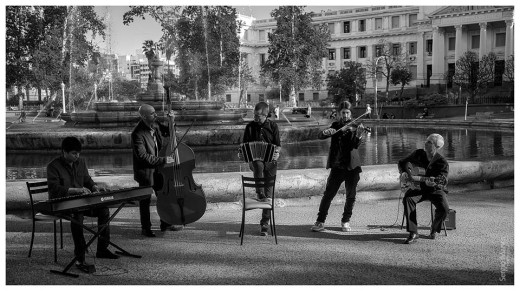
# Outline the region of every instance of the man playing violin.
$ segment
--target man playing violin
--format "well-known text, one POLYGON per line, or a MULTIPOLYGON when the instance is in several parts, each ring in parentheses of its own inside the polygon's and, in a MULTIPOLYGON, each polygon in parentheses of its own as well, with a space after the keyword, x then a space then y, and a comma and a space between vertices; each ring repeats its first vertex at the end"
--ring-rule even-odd
MULTIPOLYGON (((133 162, 134 180, 139 183, 139 186, 154 186, 154 180, 153 174, 159 166, 174 162, 173 158, 169 156, 165 157, 159 157, 158 154, 163 144, 163 137, 169 136, 169 127, 158 122, 157 115, 153 106, 146 104, 142 104, 138 111, 141 119, 134 129, 131 135, 133 154, 133 162)), ((149 198, 140 200, 139 204, 140 218, 142 230, 142 234, 147 237, 156 237, 151 228, 150 209, 151 197, 149 198)), ((177 230, 176 228, 161 220, 160 227, 161 231, 170 230, 177 230)))
POLYGON ((331 169, 326 185, 325 191, 320 203, 318 215, 316 222, 311 228, 312 231, 320 232, 325 230, 324 224, 332 201, 343 182, 345 182, 346 196, 346 201, 341 222, 342 231, 351 231, 350 220, 356 197, 356 189, 362 171, 358 148, 362 141, 362 134, 365 130, 362 124, 357 125, 352 122, 351 104, 347 101, 343 101, 338 107, 339 120, 332 123, 330 128, 326 129, 319 133, 319 138, 324 139, 331 138, 331 141, 327 163, 327 169, 331 169), (350 122, 352 126, 345 126, 349 124, 350 122))
MULTIPOLYGON (((416 204, 429 199, 436 208, 430 234, 428 238, 435 239, 436 233, 440 232, 442 225, 448 214, 449 208, 447 198, 448 191, 446 186, 447 182, 441 183, 434 182, 434 179, 425 179, 425 182, 420 182, 420 189, 411 189, 406 192, 403 199, 404 211, 407 223, 407 229, 409 236, 404 243, 409 244, 414 243, 419 237, 417 231, 416 204)), ((444 144, 444 140, 442 136, 434 133, 428 136, 425 143, 424 149, 418 149, 414 151, 408 156, 398 162, 398 167, 400 174, 406 172, 411 176, 410 170, 406 165, 410 163, 417 167, 425 169, 425 177, 437 178, 438 180, 447 181, 449 166, 447 160, 439 153, 444 144)))

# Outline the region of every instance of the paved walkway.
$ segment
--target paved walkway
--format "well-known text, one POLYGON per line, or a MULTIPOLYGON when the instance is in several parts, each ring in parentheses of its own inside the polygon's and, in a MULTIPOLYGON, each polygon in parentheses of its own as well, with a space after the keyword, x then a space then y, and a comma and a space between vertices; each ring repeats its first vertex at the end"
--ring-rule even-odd
MULTIPOLYGON (((402 245, 407 233, 400 229, 402 210, 397 199, 356 203, 352 220, 353 232, 342 233, 339 225, 344 197, 335 201, 330 211, 325 233, 314 233, 309 230, 316 217, 319 200, 296 199, 285 207, 275 209, 279 244, 274 244, 274 237, 258 237, 259 212, 247 212, 244 245, 240 246, 238 234, 241 211, 237 204, 212 204, 201 220, 187 226, 185 230, 178 232, 167 232, 153 239, 141 237, 139 229, 138 209, 134 207, 122 210, 111 227, 113 241, 130 252, 142 255, 141 259, 123 257, 118 260, 94 259, 95 246, 91 247, 87 260, 95 264, 98 271, 92 275, 82 274, 77 279, 51 274, 48 270, 64 268, 74 253, 67 223, 64 240, 65 248, 58 253, 58 264, 53 264, 52 225, 38 226, 32 258, 27 258, 31 227, 30 220, 11 214, 6 216, 6 283, 10 285, 69 285, 73 284, 126 285, 229 285, 272 285, 402 285, 514 285, 514 191, 511 187, 492 190, 450 193, 449 199, 450 207, 456 210, 456 230, 449 230, 446 238, 442 233, 437 240, 420 239, 415 245, 402 245)), ((429 203, 421 203, 417 209, 421 235, 429 234, 429 203)), ((158 216, 154 210, 152 219, 154 226, 158 226, 158 216)))

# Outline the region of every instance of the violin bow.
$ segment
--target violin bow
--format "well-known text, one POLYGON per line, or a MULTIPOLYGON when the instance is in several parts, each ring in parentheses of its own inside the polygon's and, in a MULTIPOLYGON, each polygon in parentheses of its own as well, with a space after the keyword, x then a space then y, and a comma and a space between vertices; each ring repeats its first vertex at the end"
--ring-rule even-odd
POLYGON ((358 120, 365 115, 366 115, 370 112, 367 111, 366 112, 362 114, 355 119, 343 126, 339 129, 333 134, 336 134, 346 128, 350 126, 356 121, 358 120))

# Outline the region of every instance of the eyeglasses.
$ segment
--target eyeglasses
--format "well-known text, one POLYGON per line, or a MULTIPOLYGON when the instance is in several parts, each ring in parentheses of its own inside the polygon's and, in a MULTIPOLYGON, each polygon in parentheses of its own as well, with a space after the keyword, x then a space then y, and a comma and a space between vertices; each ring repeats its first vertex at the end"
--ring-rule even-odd
POLYGON ((260 119, 258 118, 264 117, 264 118, 268 116, 264 114, 254 114, 254 118, 256 119, 260 119))

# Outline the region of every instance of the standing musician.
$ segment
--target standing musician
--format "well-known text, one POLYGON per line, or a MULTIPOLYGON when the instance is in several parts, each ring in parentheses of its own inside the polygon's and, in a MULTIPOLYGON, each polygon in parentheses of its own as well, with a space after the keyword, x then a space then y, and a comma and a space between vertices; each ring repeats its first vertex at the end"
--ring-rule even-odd
MULTIPOLYGON (((82 147, 81 143, 76 137, 68 136, 62 142, 62 155, 51 161, 47 166, 47 178, 49 193, 49 199, 78 195, 87 195, 105 190, 96 185, 90 176, 84 159, 79 157, 82 147)), ((86 244, 82 226, 75 223, 71 223, 71 232, 74 244, 74 253, 76 257, 76 267, 81 270, 88 273, 93 269, 93 265, 86 263, 85 258, 86 244)), ((108 207, 100 207, 94 209, 72 213, 71 217, 83 224, 84 216, 98 217, 98 226, 107 224, 110 215, 108 207)), ((109 251, 110 231, 108 225, 98 238, 96 257, 98 258, 117 259, 119 256, 109 251)))
MULTIPOLYGON (((426 181, 420 183, 420 189, 413 190, 411 189, 406 192, 403 199, 404 211, 407 223, 407 230, 410 236, 405 240, 404 244, 413 244, 419 237, 417 231, 416 204, 429 199, 436 208, 434 219, 429 237, 427 238, 435 239, 436 233, 440 232, 443 222, 447 216, 449 209, 447 198, 447 183, 439 184, 426 178, 426 181)), ((428 136, 425 143, 424 149, 418 149, 414 151, 407 157, 398 162, 398 167, 400 174, 406 172, 411 175, 410 170, 406 165, 410 163, 417 167, 425 169, 425 177, 437 177, 442 176, 444 181, 447 181, 449 166, 447 160, 439 153, 444 144, 444 138, 440 135, 435 133, 428 136)))
POLYGON ((357 150, 362 141, 362 135, 364 128, 361 123, 356 127, 345 127, 351 120, 351 102, 345 101, 339 104, 338 112, 340 120, 332 123, 330 128, 326 129, 319 133, 319 138, 324 139, 331 138, 328 160, 326 168, 331 170, 326 185, 324 195, 321 200, 317 219, 311 230, 316 232, 320 232, 325 230, 324 224, 332 201, 342 183, 345 182, 346 198, 343 215, 341 221, 342 231, 351 231, 350 220, 355 202, 356 198, 356 189, 362 171, 360 158, 357 150))
MULTIPOLYGON (((163 137, 169 136, 169 127, 157 122, 157 115, 153 106, 146 104, 142 104, 138 111, 141 119, 134 129, 131 135, 133 154, 133 162, 134 180, 139 183, 139 186, 154 186, 154 181, 153 174, 159 166, 174 162, 173 157, 159 157, 158 154, 163 144, 163 137)), ((151 228, 150 209, 151 197, 139 201, 139 205, 142 234, 147 237, 156 237, 151 228)), ((160 227, 161 231, 172 230, 177 230, 179 229, 161 220, 160 227)))
MULTIPOLYGON (((269 107, 267 103, 263 102, 259 102, 254 109, 254 120, 247 124, 243 136, 243 143, 246 143, 256 141, 261 141, 275 145, 277 147, 274 153, 272 162, 254 161, 249 164, 255 178, 271 177, 276 176, 277 168, 277 161, 279 157, 279 152, 281 147, 280 143, 279 130, 277 124, 267 118, 269 111, 269 107)), ((261 228, 260 233, 262 236, 266 236, 268 232, 268 225, 270 218, 270 211, 265 209, 262 212, 262 217, 260 221, 261 228)), ((273 188, 272 186, 264 189, 257 189, 257 195, 259 200, 265 202, 270 202, 273 188)), ((239 158, 243 159, 243 154, 239 148, 239 158)))

